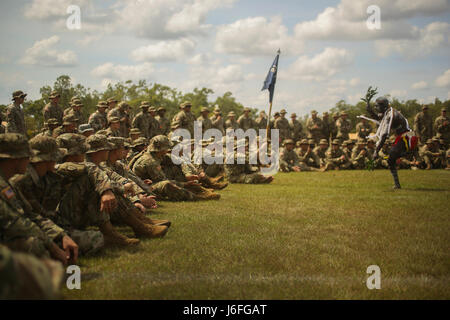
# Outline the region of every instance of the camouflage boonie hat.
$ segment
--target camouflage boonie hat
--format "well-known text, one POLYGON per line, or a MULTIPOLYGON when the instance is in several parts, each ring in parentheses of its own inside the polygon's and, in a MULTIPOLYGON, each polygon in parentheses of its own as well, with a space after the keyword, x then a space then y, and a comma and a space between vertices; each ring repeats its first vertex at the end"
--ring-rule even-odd
POLYGON ((129 134, 131 135, 129 136, 134 135, 141 135, 141 131, 137 128, 133 128, 134 129, 131 129, 129 134))
POLYGON ((441 112, 446 112, 447 110, 444 106, 442 109, 441 107, 441 112))
POLYGON ((232 111, 228 113, 228 117, 235 116, 237 115, 232 111))
MULTIPOLYGON (((358 145, 366 145, 366 141, 363 139, 359 139, 357 142, 358 145)), ((352 142, 353 144, 353 141, 352 142)))
POLYGON ((150 103, 147 101, 142 101, 140 107, 141 108, 150 108, 150 103))
POLYGON ((295 144, 294 140, 290 139, 285 139, 283 143, 283 145, 291 144, 295 144))
POLYGON ((94 130, 91 126, 90 124, 83 124, 81 125, 80 125, 78 129, 79 133, 83 134, 83 133, 91 131, 95 131, 94 130))
POLYGON ((108 108, 107 102, 103 101, 99 101, 97 105, 97 108, 108 108))
POLYGON ((29 157, 33 154, 32 153, 29 144, 25 136, 15 133, 6 133, 4 134, 0 134, 0 159, 17 159, 29 157))
POLYGON ((47 121, 47 125, 59 125, 59 123, 57 119, 55 118, 51 118, 47 121))
POLYGON ((429 106, 427 105, 423 105, 422 107, 422 111, 423 110, 429 109, 429 106))
POLYGON ((126 147, 125 146, 125 138, 121 137, 108 137, 107 140, 112 146, 112 149, 110 150, 115 150, 126 147))
POLYGON ((107 133, 107 130, 103 129, 98 131, 97 130, 96 134, 105 135, 106 137, 107 133))
POLYGON ((328 145, 328 140, 326 139, 321 139, 319 143, 319 145, 323 145, 324 144, 328 145))
POLYGON ((75 100, 74 98, 71 102, 71 106, 80 106, 82 107, 83 105, 80 99, 76 98, 75 100))
POLYGON ((108 123, 110 123, 108 124, 120 122, 120 119, 117 117, 112 117, 108 119, 108 123))
POLYGON ((325 116, 329 116, 329 113, 327 112, 323 112, 323 114, 321 115, 325 116))
POLYGON ((282 109, 280 112, 280 114, 286 114, 287 113, 285 109, 282 109))
POLYGON ((342 116, 346 115, 344 116, 348 116, 348 113, 345 111, 343 111, 343 113, 342 111, 340 115, 342 116))
POLYGON ((339 113, 333 113, 332 116, 334 118, 339 118, 339 113))
POLYGON ((16 99, 17 98, 23 98, 27 96, 27 94, 26 94, 22 91, 18 90, 20 91, 17 91, 13 92, 12 96, 12 100, 16 99))
POLYGON ((146 138, 142 137, 141 137, 137 139, 132 143, 133 148, 134 147, 142 145, 147 145, 148 143, 146 138))
POLYGON ((317 116, 318 112, 316 110, 312 110, 311 113, 312 114, 316 114, 317 116))
POLYGON ((428 139, 426 142, 426 144, 432 144, 435 142, 431 139, 428 139))
POLYGON ((204 107, 201 108, 201 113, 206 112, 210 113, 208 112, 210 112, 208 108, 204 107))
POLYGON ((214 113, 221 113, 221 112, 220 108, 217 104, 214 109, 214 113))
POLYGON ((275 112, 274 115, 274 117, 279 116, 280 116, 280 113, 279 112, 275 112))
POLYGON ((97 152, 102 151, 109 151, 113 149, 113 145, 112 144, 108 142, 108 140, 107 136, 98 134, 93 134, 95 135, 90 136, 86 141, 89 147, 88 151, 86 153, 88 154, 97 152))
POLYGON ((292 113, 291 116, 291 118, 297 117, 296 113, 292 113))
POLYGON ((120 102, 118 105, 119 109, 123 109, 122 110, 130 107, 128 103, 124 102, 120 102))
POLYGON ((73 96, 71 99, 71 103, 75 100, 79 100, 81 99, 77 96, 73 96))
POLYGON ((88 145, 86 143, 86 139, 83 135, 72 133, 66 133, 57 137, 56 140, 59 147, 60 148, 66 149, 67 153, 66 152, 66 156, 77 155, 85 154, 86 153, 88 149, 88 145))
POLYGON ((76 118, 75 115, 71 114, 69 114, 63 117, 63 125, 70 125, 78 122, 79 119, 76 118))
POLYGON ((303 139, 299 141, 299 144, 302 145, 308 145, 309 143, 307 139, 303 139))
POLYGON ((157 111, 156 107, 152 106, 149 108, 149 112, 156 112, 157 111))
POLYGON ((120 102, 114 98, 108 98, 107 101, 108 104, 115 102, 115 103, 120 102))
POLYGON ((313 139, 309 139, 308 142, 308 144, 312 145, 315 144, 315 140, 313 139))
POLYGON ((186 107, 192 107, 192 106, 191 102, 186 101, 184 102, 181 104, 180 103, 180 108, 182 109, 186 107))
POLYGON ((245 107, 243 110, 243 112, 250 112, 251 111, 249 107, 245 107))
POLYGON ((57 98, 61 96, 60 95, 58 91, 52 91, 49 97, 51 99, 57 98))
POLYGON ((34 163, 48 161, 54 161, 56 162, 61 160, 67 153, 66 149, 59 148, 56 139, 48 136, 39 136, 35 137, 28 142, 32 151, 32 155, 30 158, 30 162, 34 163))
POLYGON ((340 140, 339 139, 335 139, 332 141, 332 145, 340 145, 340 140))
POLYGON ((167 110, 163 107, 159 107, 157 110, 157 112, 165 111, 167 110))
POLYGON ((171 146, 171 144, 167 136, 162 135, 158 135, 158 136, 153 137, 150 141, 148 149, 149 152, 156 152, 160 151, 169 150, 171 146))
POLYGON ((432 140, 434 143, 439 143, 439 138, 435 137, 433 137, 432 140))

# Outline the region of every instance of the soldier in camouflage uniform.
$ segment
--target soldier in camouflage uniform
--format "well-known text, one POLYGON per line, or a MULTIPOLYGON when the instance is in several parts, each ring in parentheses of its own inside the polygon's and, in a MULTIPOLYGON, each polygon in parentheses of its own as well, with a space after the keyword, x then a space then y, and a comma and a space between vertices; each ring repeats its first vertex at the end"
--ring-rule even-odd
POLYGON ((0 242, 6 245, 12 250, 30 253, 38 257, 47 257, 51 256, 65 264, 70 260, 76 262, 77 254, 76 244, 67 235, 64 230, 56 225, 50 220, 33 211, 32 207, 21 191, 13 187, 7 180, 16 174, 24 174, 30 157, 32 154, 26 138, 22 135, 18 134, 2 134, 0 137, 0 190, 2 190, 0 194, 0 242), (72 253, 68 256, 66 252, 59 248, 57 242, 61 242, 65 250, 72 253))
POLYGON ((257 133, 259 133, 258 129, 259 130, 265 130, 267 127, 267 116, 265 112, 266 111, 261 111, 256 119, 254 120, 255 130, 257 130, 257 133))
POLYGON ((253 120, 250 115, 251 110, 249 109, 251 108, 246 107, 245 109, 244 107, 243 114, 238 118, 237 122, 240 128, 245 131, 251 128, 254 128, 255 126, 253 120))
POLYGON ((61 297, 59 293, 64 277, 64 270, 60 262, 48 259, 39 259, 31 255, 12 251, 5 246, 0 244, 0 299, 25 299, 29 300, 34 299, 57 299, 61 297))
POLYGON ((330 123, 330 138, 327 139, 327 141, 331 139, 331 141, 335 139, 336 139, 338 131, 337 124, 336 126, 337 121, 339 118, 339 113, 333 113, 332 115, 332 119, 330 123))
POLYGON ((50 101, 50 103, 49 103, 44 107, 43 112, 44 121, 48 122, 49 118, 53 118, 57 119, 59 125, 61 125, 63 121, 64 112, 63 108, 58 105, 59 99, 60 99, 60 95, 57 91, 53 91, 49 97, 50 101))
POLYGON ((314 153, 313 149, 314 149, 309 143, 307 139, 303 139, 296 144, 298 144, 298 148, 296 150, 297 155, 299 160, 301 171, 316 171, 318 167, 319 169, 320 167, 320 158, 314 153))
POLYGON ((107 120, 106 110, 108 107, 107 103, 104 101, 100 101, 97 105, 97 111, 90 116, 88 122, 91 126, 96 132, 106 129, 108 121, 107 120))
MULTIPOLYGON (((352 156, 353 148, 354 148, 353 141, 350 139, 345 141, 342 144, 342 150, 348 159, 352 160, 352 156)), ((352 166, 351 164, 350 169, 354 169, 353 164, 352 166)))
POLYGON ((159 107, 157 110, 158 115, 154 118, 158 121, 160 129, 160 133, 163 135, 168 135, 170 131, 170 121, 165 117, 166 109, 163 107, 159 107))
POLYGON ((354 169, 365 169, 366 167, 366 162, 370 160, 370 156, 369 153, 366 148, 365 149, 366 144, 365 140, 361 138, 361 139, 358 140, 357 145, 353 150, 352 152, 351 159, 352 165, 354 169))
POLYGON ((329 140, 331 133, 331 123, 329 119, 329 115, 328 112, 324 112, 322 116, 322 138, 329 140))
POLYGON ((300 121, 297 120, 297 115, 294 113, 291 114, 291 119, 289 123, 291 135, 291 137, 295 142, 299 141, 305 137, 305 136, 303 133, 303 127, 300 121))
POLYGON ((322 132, 323 126, 322 120, 318 117, 317 116, 317 111, 313 110, 311 113, 311 118, 308 119, 306 125, 308 132, 308 139, 312 139, 316 142, 314 143, 319 143, 320 140, 322 136, 322 132))
POLYGON ((300 172, 299 160, 297 155, 294 149, 295 144, 293 140, 291 139, 287 139, 283 141, 283 147, 280 151, 280 171, 283 172, 300 172))
POLYGON ((136 128, 132 128, 134 129, 131 129, 129 134, 129 138, 127 139, 128 143, 132 144, 138 139, 142 137, 140 130, 136 128))
POLYGON ((86 120, 84 115, 81 111, 84 105, 82 103, 80 99, 77 98, 72 100, 70 108, 65 109, 64 112, 64 116, 72 115, 73 116, 78 120, 76 125, 77 127, 82 124, 86 123, 86 120))
POLYGON ((51 118, 45 124, 46 129, 45 129, 40 133, 36 136, 47 136, 52 137, 53 135, 54 130, 59 126, 57 119, 51 118))
POLYGON ((366 119, 361 119, 361 123, 360 121, 356 126, 356 130, 357 136, 359 139, 367 139, 372 130, 372 128, 370 124, 368 123, 366 119))
POLYGON ((442 108, 441 110, 441 114, 440 116, 436 118, 434 125, 437 136, 445 141, 445 145, 448 146, 450 143, 450 119, 446 114, 446 108, 442 108))
POLYGON ((133 158, 142 152, 147 148, 148 142, 146 138, 141 137, 133 141, 133 142, 131 145, 131 150, 127 156, 126 160, 126 164, 127 162, 129 164, 133 158))
POLYGON ((57 128, 53 131, 53 137, 56 138, 60 135, 66 133, 75 133, 77 132, 77 128, 78 120, 74 115, 70 114, 64 116, 62 126, 61 126, 57 128))
POLYGON ((107 119, 110 119, 114 117, 118 118, 120 121, 120 125, 119 132, 121 137, 128 137, 129 131, 131 127, 131 122, 129 118, 128 111, 130 107, 126 102, 121 102, 114 108, 110 110, 107 114, 107 119))
MULTIPOLYGON (((68 152, 64 149, 59 149, 55 139, 47 136, 43 136, 30 139, 30 146, 34 154, 30 160, 31 164, 24 175, 16 175, 11 181, 13 185, 16 189, 20 190, 30 204, 33 211, 45 218, 58 223, 58 217, 56 214, 56 207, 63 194, 60 186, 56 181, 56 174, 53 172, 55 163, 63 157, 68 152), (54 190, 59 188, 61 190, 59 197, 54 190)), ((77 250, 83 254, 88 254, 98 252, 104 245, 104 241, 103 237, 99 231, 85 231, 70 229, 72 230, 64 230, 77 244, 77 250)), ((63 239, 63 243, 69 239, 63 239)))
POLYGON ((328 149, 326 153, 326 164, 322 171, 333 170, 347 169, 350 167, 351 163, 347 157, 345 155, 340 147, 340 143, 339 139, 334 139, 331 148, 328 149))
POLYGON ((209 110, 205 107, 204 106, 201 110, 201 116, 197 118, 197 122, 198 121, 202 123, 202 133, 206 133, 205 132, 213 127, 212 122, 208 116, 209 114, 209 110))
POLYGON ((13 93, 13 103, 7 107, 6 118, 7 123, 6 126, 6 133, 18 133, 27 136, 27 130, 23 111, 20 104, 23 104, 27 95, 21 91, 17 91, 13 93))
POLYGON ((115 108, 117 104, 119 101, 117 99, 113 98, 108 98, 107 101, 108 108, 107 113, 115 108))
POLYGON ((170 148, 170 143, 167 137, 161 135, 152 138, 146 152, 142 152, 139 156, 133 158, 129 165, 130 169, 139 177, 143 180, 149 179, 153 182, 151 186, 152 191, 158 196, 158 199, 166 199, 174 201, 191 201, 196 200, 195 194, 184 188, 185 184, 174 181, 168 179, 162 168, 162 161, 166 154, 170 148))
POLYGON ((445 168, 445 153, 439 149, 439 140, 435 138, 433 139, 428 139, 425 144, 420 151, 420 155, 424 162, 426 166, 425 170, 445 168))
POLYGON ((161 130, 159 122, 156 120, 157 112, 156 108, 153 106, 152 105, 149 109, 150 119, 150 123, 151 131, 150 138, 161 134, 161 130))
POLYGON ((0 134, 2 134, 6 132, 6 128, 3 124, 3 114, 0 110, 0 134))
POLYGON ((142 136, 148 139, 150 139, 151 133, 151 126, 150 115, 148 112, 148 108, 149 110, 150 106, 149 102, 145 101, 143 101, 140 106, 141 110, 134 118, 132 122, 132 127, 138 129, 141 133, 142 136))
POLYGON ((280 116, 274 123, 274 128, 279 130, 279 137, 281 142, 282 142, 287 139, 290 138, 291 135, 289 122, 285 117, 286 113, 287 113, 285 109, 280 110, 280 116))
POLYGON ((86 137, 86 138, 94 134, 95 132, 93 128, 92 128, 90 124, 81 124, 78 129, 78 133, 86 137))
POLYGON ((106 131, 106 136, 111 137, 120 137, 121 135, 121 130, 120 132, 121 126, 120 119, 116 117, 112 117, 108 119, 109 128, 106 131))
POLYGON ((218 105, 216 105, 214 109, 213 114, 210 119, 212 124, 212 127, 218 130, 223 134, 225 133, 225 131, 224 124, 225 126, 224 120, 222 116, 222 113, 218 105))
POLYGON ((325 139, 321 139, 318 146, 313 149, 313 153, 319 158, 321 168, 325 166, 326 164, 326 152, 328 148, 328 141, 325 139))
POLYGON ((188 130, 192 138, 193 136, 194 138, 194 126, 195 118, 193 114, 191 112, 191 108, 192 104, 189 102, 185 102, 180 105, 181 111, 176 115, 174 117, 172 121, 171 126, 174 127, 188 130))
POLYGON ((431 115, 428 112, 429 108, 428 105, 423 105, 422 110, 422 112, 418 113, 415 118, 414 123, 414 130, 421 144, 425 144, 427 140, 432 138, 433 136, 433 123, 431 115))
POLYGON ((228 113, 227 118, 228 118, 225 123, 225 130, 226 130, 230 129, 235 130, 239 129, 239 125, 235 119, 236 114, 232 111, 228 113))
POLYGON ((336 124, 338 131, 337 136, 336 138, 340 140, 341 144, 344 141, 349 139, 349 134, 352 128, 351 122, 347 119, 348 115, 345 111, 341 113, 341 117, 337 120, 336 124))

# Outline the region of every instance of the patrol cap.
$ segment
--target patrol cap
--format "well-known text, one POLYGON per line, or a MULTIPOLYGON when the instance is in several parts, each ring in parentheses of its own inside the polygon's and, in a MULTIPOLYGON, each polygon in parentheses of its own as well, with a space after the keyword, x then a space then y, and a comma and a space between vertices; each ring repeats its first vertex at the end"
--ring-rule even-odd
POLYGON ((94 130, 91 126, 90 124, 81 124, 78 129, 79 133, 83 134, 83 133, 91 131, 95 131, 94 130))
POLYGON ((319 145, 323 145, 324 144, 328 145, 328 140, 326 139, 321 139, 319 143, 319 145))
POLYGON ((433 137, 432 140, 434 143, 439 143, 439 138, 435 137, 433 137))
POLYGON ((22 91, 18 90, 20 91, 17 91, 13 92, 12 96, 12 100, 16 99, 17 98, 24 98, 28 95, 26 94, 22 91))
POLYGON ((333 113, 332 116, 334 118, 338 118, 339 117, 339 113, 333 113))
POLYGON ((89 147, 86 143, 86 139, 83 135, 72 133, 66 133, 57 137, 56 140, 59 147, 59 148, 63 148, 66 149, 66 156, 77 155, 85 154, 87 151, 89 147))
POLYGON ((17 159, 30 157, 32 154, 29 144, 25 136, 20 134, 14 133, 7 133, 3 134, 0 134, 0 159, 17 159))
POLYGON ((111 150, 115 150, 126 147, 125 146, 125 138, 121 137, 108 137, 107 140, 111 145, 111 150))
POLYGON ((60 95, 58 91, 52 91, 49 97, 51 99, 57 98, 61 96, 60 95))
POLYGON ((67 150, 58 147, 58 144, 55 138, 47 136, 37 136, 30 140, 29 144, 32 151, 32 155, 30 158, 30 162, 34 163, 48 161, 54 161, 56 162, 60 160, 67 154, 67 150))
POLYGON ((147 145, 148 143, 146 138, 142 137, 141 137, 137 139, 132 143, 133 148, 134 147, 142 145, 147 145))
POLYGON ((279 112, 275 112, 274 115, 274 117, 279 116, 280 116, 280 113, 279 112))
POLYGON ((170 142, 167 136, 162 135, 158 135, 158 136, 153 137, 150 141, 148 149, 149 152, 156 152, 160 151, 169 150, 171 146, 170 142))
POLYGON ((332 145, 340 145, 340 140, 339 139, 335 139, 332 141, 332 145))
POLYGON ((77 123, 79 119, 77 118, 76 117, 76 116, 72 114, 69 114, 63 117, 63 125, 68 125, 75 124, 77 123))
POLYGON ((113 150, 113 146, 110 142, 109 144, 107 136, 98 134, 93 134, 95 135, 90 136, 86 141, 89 146, 89 148, 87 152, 86 153, 88 154, 97 152, 102 151, 106 151, 113 150))

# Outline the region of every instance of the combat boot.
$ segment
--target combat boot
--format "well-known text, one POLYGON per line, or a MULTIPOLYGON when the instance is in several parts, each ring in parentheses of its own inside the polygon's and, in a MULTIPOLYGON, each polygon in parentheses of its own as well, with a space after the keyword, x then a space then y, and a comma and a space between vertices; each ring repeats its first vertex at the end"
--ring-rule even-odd
POLYGON ((218 194, 210 191, 206 189, 203 192, 197 193, 194 194, 196 199, 199 200, 219 200, 221 196, 218 194))
POLYGON ((153 225, 147 224, 138 219, 134 211, 130 211, 122 215, 123 221, 132 228, 134 232, 137 237, 154 238, 160 238, 164 237, 168 230, 168 226, 157 225, 153 225))
POLYGON ((99 228, 103 235, 105 240, 105 244, 108 245, 113 245, 126 247, 127 246, 133 246, 138 245, 140 241, 138 239, 132 238, 128 238, 125 236, 116 231, 110 222, 109 221, 105 223, 99 228))
POLYGON ((155 225, 163 225, 169 227, 170 227, 171 223, 170 221, 166 220, 151 219, 141 212, 141 210, 135 210, 136 216, 137 218, 146 224, 155 225))

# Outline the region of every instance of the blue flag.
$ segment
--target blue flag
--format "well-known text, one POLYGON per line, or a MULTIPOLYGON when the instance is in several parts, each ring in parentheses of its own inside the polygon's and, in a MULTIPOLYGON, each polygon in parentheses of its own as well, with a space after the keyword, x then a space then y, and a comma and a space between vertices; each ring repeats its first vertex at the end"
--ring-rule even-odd
POLYGON ((268 89, 270 94, 270 103, 272 103, 274 94, 275 87, 277 76, 278 66, 279 56, 281 52, 279 49, 276 57, 273 63, 265 80, 264 83, 263 87, 261 91, 268 89))

